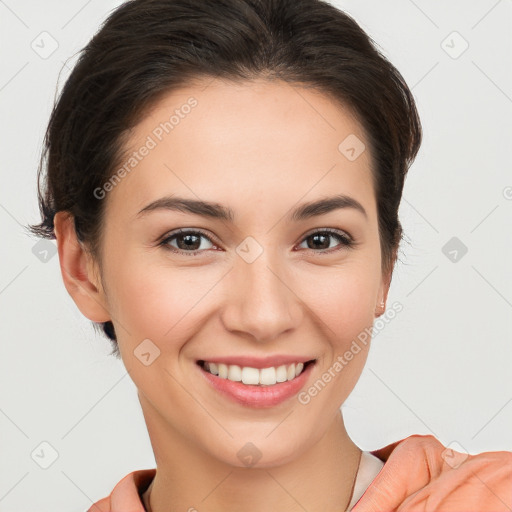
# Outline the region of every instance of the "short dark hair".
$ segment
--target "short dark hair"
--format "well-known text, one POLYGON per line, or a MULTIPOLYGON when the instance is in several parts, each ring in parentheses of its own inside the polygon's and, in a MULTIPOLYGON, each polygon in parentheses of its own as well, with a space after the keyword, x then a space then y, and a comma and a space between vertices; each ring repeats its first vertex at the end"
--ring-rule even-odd
MULTIPOLYGON (((258 78, 277 79, 317 89, 353 111, 365 132, 372 157, 372 174, 376 198, 383 270, 391 277, 402 235, 398 214, 405 176, 420 147, 422 130, 414 99, 401 74, 379 51, 376 44, 348 14, 321 0, 129 0, 111 13, 100 29, 83 49, 53 108, 45 136, 38 172, 38 199, 42 222, 29 227, 30 234, 55 240, 54 215, 59 211, 69 211, 73 216, 77 237, 91 252, 101 267, 100 246, 105 203, 92 192, 110 179, 122 157, 129 130, 141 120, 141 116, 164 95, 197 79, 212 77, 238 81, 258 78), (41 186, 43 168, 46 172, 43 192, 41 186)), ((120 357, 113 322, 93 325, 101 328, 113 344, 113 353, 120 357)))

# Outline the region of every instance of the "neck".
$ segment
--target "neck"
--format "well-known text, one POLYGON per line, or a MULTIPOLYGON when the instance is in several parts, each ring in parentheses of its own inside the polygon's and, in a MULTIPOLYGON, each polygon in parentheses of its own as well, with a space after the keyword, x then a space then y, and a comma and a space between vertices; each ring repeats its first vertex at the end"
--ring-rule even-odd
POLYGON ((157 465, 157 472, 151 484, 142 496, 146 510, 153 512, 169 512, 179 510, 197 510, 203 512, 233 512, 241 510, 248 512, 260 512, 264 510, 280 510, 284 512, 307 512, 345 511, 350 501, 362 452, 351 440, 346 432, 341 411, 335 415, 327 430, 318 442, 286 464, 261 469, 235 467, 213 458, 173 431, 155 413, 154 409, 148 414, 149 403, 141 398, 143 409, 157 465))

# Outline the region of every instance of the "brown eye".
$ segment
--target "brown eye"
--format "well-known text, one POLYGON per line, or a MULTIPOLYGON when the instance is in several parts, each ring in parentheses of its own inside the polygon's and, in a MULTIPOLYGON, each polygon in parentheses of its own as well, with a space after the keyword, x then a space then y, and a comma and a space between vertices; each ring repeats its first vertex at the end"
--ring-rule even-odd
POLYGON ((159 244, 165 248, 174 252, 190 255, 194 255, 210 248, 215 247, 210 238, 200 231, 191 231, 180 230, 164 238, 159 244), (213 247, 205 247, 201 240, 207 240, 213 247), (176 246, 170 243, 176 241, 176 246))
POLYGON ((304 239, 307 245, 307 249, 315 250, 316 252, 320 252, 335 248, 336 250, 346 247, 351 247, 354 242, 346 235, 335 230, 326 229, 322 230, 319 230, 306 236, 304 239), (330 245, 333 240, 338 240, 338 249, 336 249, 336 244, 330 245))

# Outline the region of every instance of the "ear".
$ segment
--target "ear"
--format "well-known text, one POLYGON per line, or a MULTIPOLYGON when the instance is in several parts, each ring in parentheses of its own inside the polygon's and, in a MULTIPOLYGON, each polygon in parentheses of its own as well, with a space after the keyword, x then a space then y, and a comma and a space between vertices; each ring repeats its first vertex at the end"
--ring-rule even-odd
POLYGON ((54 222, 61 272, 65 287, 84 316, 94 322, 102 323, 111 320, 105 295, 96 265, 89 253, 85 250, 77 238, 72 214, 65 211, 55 213, 54 222))
POLYGON ((392 274, 395 262, 396 262, 398 248, 394 250, 393 255, 392 263, 390 267, 387 272, 382 274, 382 278, 380 286, 378 292, 377 297, 377 301, 375 309, 375 318, 379 317, 385 312, 388 294, 391 282, 392 274), (384 307, 380 306, 383 301, 384 303, 384 307))

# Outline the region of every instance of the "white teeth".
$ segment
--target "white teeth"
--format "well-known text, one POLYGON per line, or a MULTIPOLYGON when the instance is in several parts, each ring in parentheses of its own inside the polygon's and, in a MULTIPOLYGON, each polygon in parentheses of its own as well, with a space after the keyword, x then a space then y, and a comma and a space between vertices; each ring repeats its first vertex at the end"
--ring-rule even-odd
POLYGON ((259 383, 263 385, 272 385, 276 383, 276 371, 274 367, 268 367, 270 368, 265 368, 260 370, 259 374, 259 383))
POLYGON ((241 367, 238 365, 227 365, 223 363, 213 363, 205 362, 203 366, 205 370, 214 375, 217 375, 222 378, 237 382, 242 382, 249 385, 273 385, 277 383, 288 381, 293 379, 302 373, 304 366, 302 362, 298 363, 294 363, 287 365, 281 365, 277 367, 271 367, 260 369, 249 367, 241 367))
POLYGON ((285 382, 287 379, 287 369, 285 365, 282 365, 276 368, 276 381, 279 382, 285 382))
POLYGON ((236 365, 230 365, 228 368, 228 379, 234 381, 241 381, 242 379, 242 370, 240 366, 236 365))
POLYGON ((222 363, 219 363, 218 366, 218 376, 222 378, 228 378, 228 366, 222 363))
POLYGON ((241 381, 245 384, 259 384, 260 372, 259 370, 251 367, 243 367, 242 372, 241 370, 242 377, 241 381))

